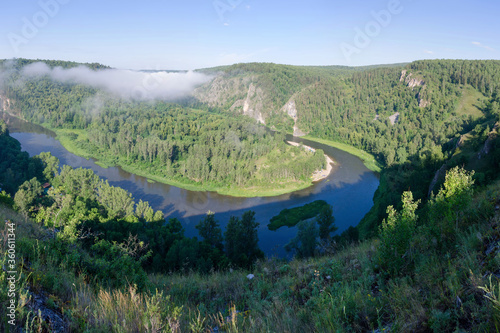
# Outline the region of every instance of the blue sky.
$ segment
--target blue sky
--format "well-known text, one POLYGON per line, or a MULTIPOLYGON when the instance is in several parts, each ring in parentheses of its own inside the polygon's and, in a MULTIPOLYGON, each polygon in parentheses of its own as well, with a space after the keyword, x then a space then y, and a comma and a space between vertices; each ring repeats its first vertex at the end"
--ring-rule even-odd
POLYGON ((0 9, 0 58, 22 57, 26 58, 57 59, 85 62, 98 62, 118 68, 143 69, 191 69, 243 62, 269 62, 298 65, 348 65, 353 66, 410 61, 420 59, 446 58, 461 59, 500 59, 500 0, 459 1, 397 0, 305 1, 221 0, 193 0, 181 1, 159 0, 130 1, 62 0, 17 0, 3 3, 0 9))

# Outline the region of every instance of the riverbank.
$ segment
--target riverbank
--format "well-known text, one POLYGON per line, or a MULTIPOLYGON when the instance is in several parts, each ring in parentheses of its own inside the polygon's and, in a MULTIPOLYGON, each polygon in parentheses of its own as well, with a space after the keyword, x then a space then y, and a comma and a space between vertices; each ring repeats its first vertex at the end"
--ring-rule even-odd
MULTIPOLYGON (((281 183, 265 184, 256 184, 246 187, 239 187, 239 188, 206 184, 197 184, 193 182, 169 178, 151 173, 135 166, 126 164, 115 160, 111 160, 100 154, 92 154, 83 148, 79 142, 85 142, 88 137, 86 130, 52 128, 44 124, 42 126, 52 131, 56 134, 56 138, 66 150, 74 154, 87 159, 93 158, 97 160, 95 163, 105 168, 107 167, 118 166, 130 173, 147 178, 148 180, 162 183, 191 191, 206 191, 215 192, 221 195, 237 197, 272 197, 294 192, 305 189, 313 185, 315 181, 323 179, 322 175, 313 175, 310 180, 281 183)), ((332 171, 330 170, 326 176, 332 171)))
POLYGON ((363 162, 366 167, 372 171, 380 173, 382 169, 382 165, 377 161, 373 155, 367 152, 353 146, 343 143, 338 142, 331 140, 318 138, 307 135, 300 138, 312 141, 330 146, 347 152, 352 155, 359 157, 363 162))
MULTIPOLYGON (((312 181, 315 182, 319 181, 328 177, 332 171, 334 169, 333 168, 332 164, 336 164, 335 163, 332 158, 331 159, 328 155, 324 154, 326 161, 326 169, 319 170, 313 173, 311 177, 312 181)), ((309 146, 299 143, 291 141, 287 141, 287 143, 293 146, 302 146, 307 150, 314 152, 316 151, 315 149, 309 146)))

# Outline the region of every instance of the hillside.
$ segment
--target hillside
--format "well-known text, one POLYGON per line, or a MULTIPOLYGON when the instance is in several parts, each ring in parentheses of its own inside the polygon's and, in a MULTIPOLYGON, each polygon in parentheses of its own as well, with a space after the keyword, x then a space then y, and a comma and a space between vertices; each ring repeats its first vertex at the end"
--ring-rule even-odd
MULTIPOLYGON (((201 102, 219 111, 247 115, 264 122, 267 126, 279 128, 295 135, 308 134, 307 139, 348 144, 372 154, 379 163, 385 167, 381 174, 381 185, 374 198, 374 207, 361 223, 360 236, 365 237, 373 235, 382 218, 386 217, 385 207, 396 204, 403 191, 410 188, 417 199, 426 199, 435 174, 454 153, 457 140, 479 125, 484 131, 493 129, 498 118, 500 89, 500 61, 432 60, 394 66, 367 68, 318 68, 298 67, 270 64, 240 64, 213 70, 221 74, 212 81, 197 89, 195 95, 201 102)), ((336 145, 341 149, 352 150, 347 146, 336 145)))
POLYGON ((105 75, 119 75, 114 72, 99 71, 102 66, 88 65, 93 71, 82 71, 81 66, 72 72, 65 72, 66 68, 74 69, 77 64, 52 61, 46 63, 51 66, 59 66, 52 70, 42 63, 26 60, 15 60, 18 62, 3 62, 2 86, 0 90, 0 106, 6 111, 28 121, 40 124, 55 131, 66 148, 81 156, 98 158, 103 165, 120 165, 125 169, 157 181, 188 189, 210 191, 236 196, 271 196, 295 191, 312 185, 312 174, 324 168, 326 160, 321 152, 311 153, 285 144, 281 134, 275 134, 246 117, 211 113, 168 101, 156 100, 129 99, 114 95, 105 89, 78 82, 77 78, 82 75, 99 80, 105 75), (68 80, 56 80, 63 75, 69 76, 68 80))
MULTIPOLYGON (((33 331, 62 332, 66 330, 77 332, 98 332, 106 329, 115 332, 203 332, 207 331, 246 332, 277 331, 281 332, 366 331, 415 331, 452 332, 458 330, 467 332, 492 331, 500 319, 497 275, 500 267, 497 243, 500 238, 499 211, 500 184, 496 182, 472 194, 472 180, 469 174, 459 169, 454 169, 448 175, 447 182, 432 201, 425 205, 412 201, 411 194, 405 194, 402 212, 391 212, 381 231, 380 237, 341 249, 330 255, 308 260, 294 260, 290 262, 268 259, 259 262, 249 271, 218 271, 205 275, 187 272, 166 275, 135 273, 128 268, 125 277, 116 270, 131 259, 134 252, 123 252, 120 257, 104 256, 96 245, 89 250, 80 245, 83 239, 68 244, 67 234, 49 227, 44 227, 2 206, 0 212, 3 235, 7 233, 10 226, 15 225, 19 300, 16 306, 16 323, 33 331), (96 263, 102 269, 92 270, 83 267, 91 264, 90 258, 103 255, 96 263)), ((1 300, 4 305, 8 299, 7 273, 3 270, 0 274, 1 300)), ((2 331, 7 330, 5 307, 1 307, 2 331)), ((6 264, 6 243, 2 242, 2 264, 6 264)))

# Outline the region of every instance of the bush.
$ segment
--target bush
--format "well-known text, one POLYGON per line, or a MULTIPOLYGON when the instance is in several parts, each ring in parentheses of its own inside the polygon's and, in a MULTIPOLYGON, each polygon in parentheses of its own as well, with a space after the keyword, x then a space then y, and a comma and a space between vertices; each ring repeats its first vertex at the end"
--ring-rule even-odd
POLYGON ((391 205, 387 208, 388 218, 383 221, 380 233, 380 246, 378 252, 378 261, 381 268, 388 273, 393 276, 400 274, 405 270, 412 261, 411 244, 413 236, 415 232, 417 216, 415 212, 420 200, 414 203, 412 193, 408 191, 403 193, 402 199, 403 205, 402 211, 398 213, 391 205))

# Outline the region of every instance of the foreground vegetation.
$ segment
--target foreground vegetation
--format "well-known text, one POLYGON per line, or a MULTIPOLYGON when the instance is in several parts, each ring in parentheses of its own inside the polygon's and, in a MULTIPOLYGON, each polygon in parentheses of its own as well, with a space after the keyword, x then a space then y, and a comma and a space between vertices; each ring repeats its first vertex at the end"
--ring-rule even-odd
MULTIPOLYGON (((69 269, 76 253, 84 258, 92 253, 77 245, 70 250, 62 239, 62 233, 43 227, 3 206, 0 210, 2 231, 6 232, 6 220, 16 224, 19 282, 18 286, 17 325, 32 331, 53 330, 60 317, 63 327, 72 331, 90 332, 108 330, 115 332, 203 332, 216 329, 229 332, 365 331, 370 330, 389 331, 492 331, 500 319, 497 290, 500 286, 495 275, 500 267, 500 254, 495 246, 500 230, 500 215, 495 210, 500 193, 500 183, 496 182, 473 195, 471 175, 460 169, 455 169, 447 175, 446 183, 433 200, 418 209, 409 192, 403 196, 403 210, 391 210, 378 238, 337 250, 335 254, 312 259, 287 261, 272 259, 261 260, 249 271, 217 271, 205 276, 187 271, 170 275, 149 274, 137 280, 133 271, 128 272, 129 283, 120 283, 116 275, 69 269), (42 307, 32 301, 36 297, 43 300, 42 307), (131 281, 143 281, 142 287, 131 281)), ((0 277, 2 305, 7 299, 6 272, 2 271, 0 277)), ((1 262, 6 263, 6 245, 3 241, 1 262)), ((2 327, 4 331, 9 327, 2 312, 2 327)))
MULTIPOLYGON (((383 221, 377 237, 359 243, 340 239, 336 245, 330 237, 332 217, 322 211, 318 217, 319 233, 313 223, 306 224, 292 244, 298 256, 295 260, 264 259, 255 247, 257 240, 251 236, 256 226, 252 212, 233 218, 223 234, 214 215, 209 213, 197 226, 202 240, 182 238, 182 227, 174 220, 157 223, 161 218, 144 202, 135 203, 125 191, 107 186, 88 170, 65 168, 57 172, 57 161, 48 154, 33 158, 42 168, 33 170, 41 177, 49 177, 54 187, 43 196, 37 178, 24 182, 12 200, 6 192, 1 195, 0 224, 2 235, 0 264, 7 265, 7 232, 13 222, 16 234, 16 269, 19 278, 16 284, 16 327, 24 327, 27 331, 124 332, 203 332, 216 330, 229 332, 364 331, 493 331, 499 323, 500 253, 496 244, 500 238, 500 181, 486 182, 484 178, 458 167, 451 168, 436 194, 424 203, 414 199, 412 192, 404 192, 400 208, 387 207, 388 218, 383 221), (243 252, 250 247, 257 250, 252 254, 243 252), (12 210, 13 204, 21 213, 12 210)), ((471 135, 455 158, 476 164, 474 149, 481 135, 471 135)), ((0 303, 9 302, 7 270, 0 271, 0 303)), ((6 331, 12 327, 7 322, 6 307, 2 305, 0 329, 6 331)), ((494 155, 482 160, 490 166, 494 155)))

